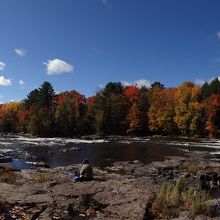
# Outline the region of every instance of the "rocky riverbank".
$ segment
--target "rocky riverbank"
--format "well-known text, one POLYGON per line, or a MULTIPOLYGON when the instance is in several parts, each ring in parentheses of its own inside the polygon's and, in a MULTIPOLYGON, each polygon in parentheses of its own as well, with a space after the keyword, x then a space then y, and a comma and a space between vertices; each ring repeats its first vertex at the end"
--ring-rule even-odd
MULTIPOLYGON (((41 220, 54 219, 148 219, 156 218, 150 213, 150 208, 155 197, 160 187, 164 183, 168 183, 173 184, 178 178, 183 178, 187 187, 207 188, 212 190, 214 197, 218 197, 218 190, 220 183, 220 164, 215 162, 211 162, 205 153, 195 153, 189 154, 185 157, 169 157, 163 162, 154 162, 148 165, 141 164, 139 161, 127 162, 118 162, 104 170, 94 169, 95 177, 93 181, 83 182, 73 182, 73 171, 81 165, 71 165, 52 169, 46 168, 38 168, 27 170, 17 171, 4 168, 0 169, 1 173, 0 184, 0 219, 37 219, 41 220)), ((177 219, 211 219, 211 217, 198 215, 194 215, 186 210, 181 210, 177 219)), ((208 201, 208 204, 212 209, 212 219, 219 219, 219 213, 217 200, 208 201)))

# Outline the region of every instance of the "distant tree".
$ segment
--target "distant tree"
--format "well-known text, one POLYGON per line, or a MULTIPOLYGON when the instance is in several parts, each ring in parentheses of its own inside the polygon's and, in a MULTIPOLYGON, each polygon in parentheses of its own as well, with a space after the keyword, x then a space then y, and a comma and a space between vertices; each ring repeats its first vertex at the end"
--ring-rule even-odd
POLYGON ((171 135, 176 133, 177 131, 177 126, 174 119, 175 119, 175 101, 176 89, 165 89, 167 90, 163 90, 152 93, 153 97, 151 97, 151 104, 148 113, 149 123, 149 127, 150 131, 155 133, 162 134, 171 135))
POLYGON ((119 82, 111 82, 109 83, 108 83, 102 91, 102 94, 105 96, 109 96, 114 93, 115 94, 122 94, 123 90, 123 87, 121 83, 119 82))
POLYGON ((201 96, 202 100, 204 100, 210 96, 211 92, 210 91, 209 85, 206 81, 201 88, 201 96))
POLYGON ((206 125, 206 129, 210 137, 218 137, 220 133, 220 95, 218 94, 213 94, 206 100, 205 104, 206 110, 206 118, 207 116, 206 125))
POLYGON ((159 89, 159 91, 165 89, 164 85, 159 82, 153 82, 155 83, 151 84, 151 88, 150 89, 154 91, 158 91, 159 89))
POLYGON ((39 104, 41 107, 45 107, 51 110, 52 111, 53 111, 53 107, 54 97, 55 95, 52 85, 48 82, 47 81, 43 83, 39 89, 39 104))
POLYGON ((94 96, 87 98, 87 110, 85 114, 84 119, 83 130, 85 134, 95 134, 97 129, 97 120, 96 122, 97 116, 97 110, 95 104, 95 96, 94 96))
POLYGON ((35 89, 28 94, 26 99, 24 99, 24 104, 28 107, 29 107, 34 104, 37 104, 38 103, 40 98, 39 95, 39 90, 37 89, 35 89))
POLYGON ((208 82, 204 83, 204 84, 201 88, 202 92, 201 90, 201 96, 203 100, 207 99, 209 97, 213 94, 220 94, 220 82, 217 76, 215 79, 213 79, 209 84, 208 82))
POLYGON ((187 135, 195 135, 199 129, 198 128, 202 116, 200 110, 200 101, 201 89, 197 86, 190 82, 185 82, 177 89, 176 98, 175 114, 176 112, 175 121, 177 124, 178 128, 181 132, 182 134, 187 135))
POLYGON ((45 132, 45 136, 52 136, 54 132, 54 94, 55 96, 54 91, 52 85, 48 82, 44 82, 39 88, 32 91, 28 94, 26 99, 24 101, 24 105, 26 106, 26 110, 30 111, 31 113, 28 118, 27 127, 27 131, 35 135, 41 135, 42 137, 45 132), (44 121, 39 121, 39 120, 43 120, 44 121))
POLYGON ((140 135, 146 135, 148 131, 148 117, 147 113, 149 108, 149 91, 146 87, 142 87, 139 92, 137 98, 137 114, 138 122, 137 133, 140 135))
POLYGON ((220 94, 220 82, 217 76, 215 79, 210 82, 209 86, 210 94, 208 95, 215 94, 220 94))
POLYGON ((21 107, 21 103, 15 102, 9 102, 11 103, 7 103, 1 106, 0 113, 0 130, 4 132, 18 132, 19 130, 19 124, 18 115, 21 107))
POLYGON ((106 85, 106 87, 97 94, 95 100, 96 112, 97 120, 96 118, 97 126, 97 132, 103 134, 122 134, 126 132, 127 128, 127 120, 128 107, 125 98, 123 94, 123 87, 121 83, 119 82, 111 82, 106 85))

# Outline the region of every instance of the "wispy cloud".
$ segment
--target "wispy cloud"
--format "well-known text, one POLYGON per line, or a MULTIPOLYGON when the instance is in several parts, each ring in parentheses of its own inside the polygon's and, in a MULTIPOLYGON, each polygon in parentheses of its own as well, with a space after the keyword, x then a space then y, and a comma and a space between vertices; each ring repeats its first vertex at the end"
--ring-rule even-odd
POLYGON ((207 81, 200 79, 196 79, 195 82, 196 85, 201 86, 207 81))
POLYGON ((6 64, 0 61, 0 70, 4 70, 6 66, 6 64))
POLYGON ((19 80, 18 82, 20 86, 20 89, 24 89, 25 82, 23 80, 19 80))
POLYGON ((210 83, 216 78, 218 78, 219 82, 220 80, 220 76, 214 76, 212 77, 206 82, 210 83))
POLYGON ((126 86, 133 85, 137 85, 137 87, 142 88, 140 87, 145 87, 150 88, 152 83, 151 81, 145 79, 141 79, 133 82, 123 81, 122 80, 122 84, 126 86))
POLYGON ((27 52, 23 49, 16 49, 14 50, 17 55, 21 57, 25 56, 27 52))
POLYGON ((112 4, 111 6, 110 0, 101 0, 103 5, 107 6, 109 9, 112 9, 112 4))
POLYGON ((102 89, 106 86, 102 84, 98 85, 99 90, 100 89, 102 89))
POLYGON ((53 75, 72 72, 74 71, 74 66, 68 63, 67 62, 60 59, 54 59, 52 60, 48 60, 47 64, 46 62, 44 63, 46 66, 48 76, 49 75, 53 75))
POLYGON ((23 80, 19 80, 18 82, 20 86, 24 86, 25 82, 23 80))
POLYGON ((200 79, 196 79, 194 82, 196 85, 201 86, 205 83, 208 82, 206 83, 211 83, 214 79, 218 78, 219 82, 220 80, 220 76, 214 76, 212 77, 207 80, 200 79))
POLYGON ((220 38, 220 32, 219 30, 216 34, 216 35, 218 38, 219 40, 220 38))
POLYGON ((11 80, 10 79, 6 79, 4 76, 0 76, 0 86, 11 86, 12 84, 11 80))

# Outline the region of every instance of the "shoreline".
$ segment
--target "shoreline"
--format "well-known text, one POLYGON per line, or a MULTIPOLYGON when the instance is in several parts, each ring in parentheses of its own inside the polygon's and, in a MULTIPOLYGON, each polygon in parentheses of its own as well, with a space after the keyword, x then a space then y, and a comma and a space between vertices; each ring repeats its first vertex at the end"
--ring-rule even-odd
MULTIPOLYGON (((147 165, 142 164, 138 161, 128 162, 117 162, 112 166, 102 170, 94 168, 94 180, 86 182, 82 182, 74 183, 73 178, 74 169, 79 168, 82 164, 73 164, 68 166, 53 168, 41 168, 18 171, 11 171, 12 174, 16 176, 14 183, 5 183, 1 178, 0 185, 0 191, 1 199, 4 199, 8 212, 17 206, 30 219, 48 220, 51 219, 87 219, 91 218, 98 219, 150 219, 149 214, 149 207, 162 184, 165 183, 173 184, 179 177, 185 178, 186 182, 189 186, 198 184, 198 175, 209 175, 210 171, 216 173, 220 172, 220 163, 213 162, 202 153, 190 153, 184 157, 168 157, 164 162, 153 162, 147 165), (198 171, 190 165, 197 164, 198 171)), ((188 212, 184 215, 188 215, 187 220, 195 219, 188 212)), ((219 215, 218 215, 211 219, 219 219, 219 215)), ((183 213, 178 214, 183 216, 183 213)))

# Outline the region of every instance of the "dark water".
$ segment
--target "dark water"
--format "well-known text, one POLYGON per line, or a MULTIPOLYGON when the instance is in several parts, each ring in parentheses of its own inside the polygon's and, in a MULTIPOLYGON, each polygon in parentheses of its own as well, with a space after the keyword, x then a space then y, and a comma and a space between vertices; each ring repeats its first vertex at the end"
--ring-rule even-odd
POLYGON ((95 166, 102 168, 110 166, 117 161, 131 161, 138 160, 145 164, 155 161, 160 161, 164 160, 166 156, 184 156, 186 151, 204 151, 219 152, 220 156, 220 140, 202 140, 161 138, 163 137, 155 138, 132 138, 113 140, 114 141, 99 140, 94 143, 94 141, 90 141, 78 139, 54 138, 49 139, 43 138, 27 138, 20 136, 0 136, 0 151, 8 152, 7 155, 12 156, 19 154, 19 155, 10 165, 15 168, 20 169, 30 168, 32 165, 25 163, 28 161, 32 162, 39 161, 45 162, 47 164, 52 167, 62 166, 77 163, 81 163, 84 158, 88 159, 95 166), (82 149, 79 151, 74 151, 75 148, 82 149))
POLYGON ((149 163, 153 161, 162 161, 167 156, 184 156, 184 151, 179 149, 175 146, 169 146, 161 144, 151 143, 133 143, 129 144, 115 143, 95 143, 91 144, 80 144, 76 146, 81 148, 81 151, 69 151, 63 152, 58 150, 57 148, 49 149, 45 146, 41 147, 39 146, 27 148, 26 150, 36 157, 39 161, 43 161, 49 165, 50 167, 54 167, 66 165, 74 163, 80 163, 85 158, 89 160, 95 166, 103 168, 110 165, 114 162, 119 161, 128 161, 139 160, 145 164, 149 163))

